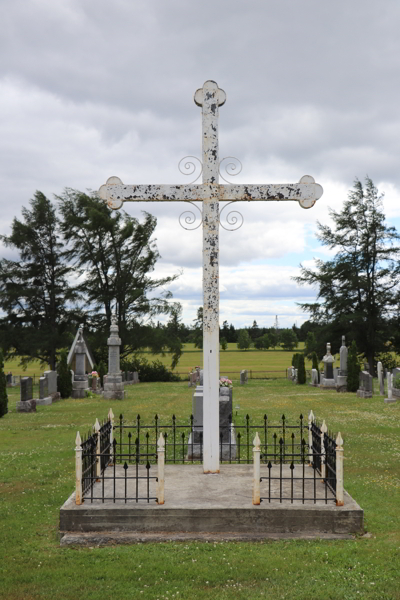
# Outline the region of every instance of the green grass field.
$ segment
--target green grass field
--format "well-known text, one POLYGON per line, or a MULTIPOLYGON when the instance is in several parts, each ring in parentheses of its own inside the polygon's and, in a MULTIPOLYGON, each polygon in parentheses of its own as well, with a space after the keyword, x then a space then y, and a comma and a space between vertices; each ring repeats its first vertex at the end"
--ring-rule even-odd
MULTIPOLYGON (((242 419, 248 412, 255 421, 267 413, 270 420, 277 419, 284 413, 289 422, 312 409, 317 417, 326 419, 329 429, 343 433, 345 453, 345 487, 365 511, 365 527, 370 536, 347 541, 294 540, 259 543, 152 543, 118 547, 64 548, 59 547, 58 525, 59 509, 74 488, 74 446, 76 431, 86 432, 97 418, 104 419, 111 404, 98 397, 81 400, 64 400, 50 406, 38 407, 36 414, 17 414, 15 409, 19 388, 10 389, 9 412, 0 422, 0 598, 6 600, 144 599, 149 600, 178 598, 195 600, 252 599, 258 598, 312 600, 320 597, 337 600, 362 598, 388 600, 399 599, 400 545, 400 404, 385 405, 379 396, 364 401, 351 394, 339 394, 306 386, 297 386, 285 380, 264 380, 250 380, 247 386, 234 385, 234 404, 240 404, 237 418, 242 419)), ((143 384, 128 387, 125 401, 112 401, 114 414, 123 413, 126 419, 134 419, 139 412, 143 419, 159 414, 161 420, 169 419, 174 412, 179 419, 187 419, 191 410, 191 393, 186 382, 163 384, 143 384)), ((238 366, 243 367, 242 357, 251 353, 239 353, 238 366)), ((283 353, 285 367, 290 353, 283 353)))

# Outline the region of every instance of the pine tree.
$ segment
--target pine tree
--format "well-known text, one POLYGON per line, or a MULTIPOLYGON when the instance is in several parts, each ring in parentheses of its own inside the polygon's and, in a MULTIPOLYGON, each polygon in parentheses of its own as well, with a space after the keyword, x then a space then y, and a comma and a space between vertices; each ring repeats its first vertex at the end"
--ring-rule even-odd
POLYGON ((102 388, 103 386, 103 379, 104 377, 107 373, 107 368, 105 363, 103 362, 105 361, 100 361, 98 369, 98 373, 100 378, 100 384, 102 388))
POLYGON ((356 392, 359 388, 359 380, 360 366, 358 360, 358 352, 356 342, 353 340, 348 353, 347 370, 347 392, 356 392))
POLYGON ((305 384, 306 382, 306 374, 305 365, 304 354, 300 353, 298 355, 298 364, 297 368, 298 370, 297 383, 300 384, 305 384))
POLYGON ((4 371, 4 366, 3 353, 0 348, 0 418, 7 414, 8 410, 8 398, 6 386, 6 377, 4 371))
POLYGON ((298 368, 298 359, 299 355, 298 353, 294 353, 292 357, 292 367, 297 368, 298 368))
POLYGON ((67 398, 71 397, 72 393, 72 381, 71 372, 68 366, 67 361, 67 350, 63 349, 60 354, 60 360, 57 367, 58 374, 57 383, 58 390, 62 398, 67 398))
POLYGON ((324 245, 337 252, 330 261, 317 260, 315 269, 301 266, 301 275, 293 278, 299 283, 319 287, 317 301, 313 304, 301 304, 302 309, 311 314, 312 321, 321 325, 329 324, 332 330, 329 337, 332 341, 336 337, 340 339, 340 332, 345 331, 348 336, 357 341, 358 348, 365 354, 369 364, 370 372, 373 373, 375 355, 386 348, 385 344, 391 339, 396 328, 393 321, 398 312, 399 298, 400 262, 399 235, 395 228, 386 226, 383 210, 382 197, 370 178, 366 177, 365 186, 357 179, 340 212, 329 210, 335 227, 318 223, 318 239, 324 245))
POLYGON ((239 333, 238 339, 237 346, 239 350, 245 350, 245 351, 249 349, 251 343, 251 339, 249 334, 247 330, 246 329, 242 329, 239 333))

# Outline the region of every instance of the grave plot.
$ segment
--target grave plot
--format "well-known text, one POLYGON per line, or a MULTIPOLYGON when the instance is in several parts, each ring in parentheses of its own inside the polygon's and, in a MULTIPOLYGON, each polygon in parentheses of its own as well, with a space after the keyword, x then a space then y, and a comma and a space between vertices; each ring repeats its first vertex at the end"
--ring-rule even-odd
POLYGON ((318 423, 311 410, 307 424, 301 414, 297 422, 288 423, 283 414, 280 422, 270 423, 266 414, 262 422, 256 423, 247 415, 244 422, 231 420, 230 429, 236 442, 234 455, 228 455, 221 435, 220 456, 220 473, 204 475, 201 456, 195 460, 189 446, 194 432, 193 416, 185 422, 179 422, 173 417, 169 423, 161 423, 157 417, 150 423, 143 423, 139 415, 133 423, 126 422, 121 414, 115 422, 111 409, 108 418, 101 426, 97 420, 92 432, 82 441, 78 433, 76 441, 76 490, 60 510, 61 544, 91 543, 101 538, 103 543, 147 539, 260 539, 283 536, 296 537, 345 537, 363 530, 363 511, 343 489, 343 440, 329 432, 325 422, 318 423))

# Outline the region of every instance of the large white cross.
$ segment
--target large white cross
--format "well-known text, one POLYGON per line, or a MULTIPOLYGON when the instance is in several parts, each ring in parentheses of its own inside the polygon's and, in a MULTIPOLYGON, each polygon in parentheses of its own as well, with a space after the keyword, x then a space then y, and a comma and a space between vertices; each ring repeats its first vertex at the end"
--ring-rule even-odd
POLYGON ((204 377, 203 400, 203 465, 204 473, 219 473, 219 201, 254 201, 285 200, 298 201, 303 208, 311 208, 322 195, 324 189, 309 176, 303 176, 298 184, 269 185, 249 185, 219 184, 218 125, 219 107, 226 102, 226 93, 212 80, 204 82, 203 88, 197 90, 194 97, 195 103, 202 108, 202 184, 178 185, 124 185, 118 177, 111 177, 99 190, 100 197, 105 200, 110 208, 119 210, 125 201, 145 202, 150 201, 202 201, 203 243, 203 360, 204 377))

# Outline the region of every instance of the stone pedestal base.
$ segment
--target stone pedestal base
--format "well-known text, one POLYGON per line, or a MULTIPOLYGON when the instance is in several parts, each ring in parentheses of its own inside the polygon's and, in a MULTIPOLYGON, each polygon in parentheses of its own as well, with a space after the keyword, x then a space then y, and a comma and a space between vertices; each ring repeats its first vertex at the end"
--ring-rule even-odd
POLYGON ((36 400, 32 399, 30 400, 17 402, 16 407, 17 412, 27 413, 36 412, 36 400))
POLYGON ((36 405, 51 405, 52 403, 52 398, 51 396, 47 396, 49 397, 39 399, 35 399, 36 405))
POLYGON ((322 376, 320 384, 320 388, 331 389, 336 389, 336 383, 335 379, 331 379, 323 378, 322 376))
POLYGON ((372 392, 367 391, 358 389, 360 390, 357 390, 357 397, 364 398, 372 398, 372 392))
POLYGON ((391 403, 396 403, 397 401, 397 399, 395 398, 385 398, 384 401, 384 403, 390 404, 391 403))
POLYGON ((60 400, 61 398, 61 394, 59 392, 55 392, 55 393, 50 394, 51 399, 52 397, 52 402, 56 402, 60 400))
POLYGON ((337 392, 347 392, 347 376, 343 376, 339 375, 337 377, 336 386, 337 392))
POLYGON ((86 391, 89 391, 88 382, 88 378, 84 378, 86 379, 74 380, 73 383, 72 398, 85 398, 86 396, 86 391))
POLYGON ((104 383, 104 390, 102 394, 104 399, 109 399, 124 400, 124 382, 122 382, 122 377, 119 375, 108 375, 106 383, 104 383))

